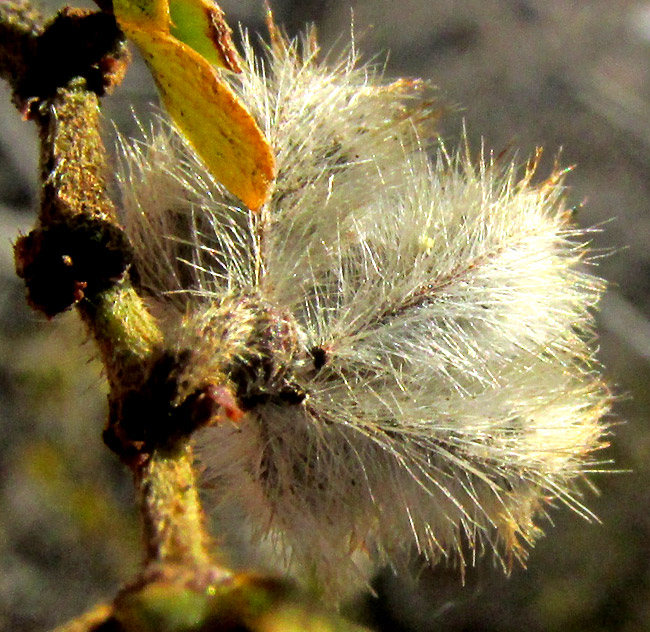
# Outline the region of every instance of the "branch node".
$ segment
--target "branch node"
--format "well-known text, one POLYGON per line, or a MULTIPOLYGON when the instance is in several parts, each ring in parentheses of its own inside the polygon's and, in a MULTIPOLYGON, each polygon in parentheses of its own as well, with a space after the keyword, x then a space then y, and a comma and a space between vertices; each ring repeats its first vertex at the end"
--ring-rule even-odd
POLYGON ((18 239, 14 247, 15 262, 17 274, 25 281, 30 306, 42 312, 50 318, 87 298, 92 299, 96 294, 121 281, 131 266, 132 254, 127 240, 120 228, 107 221, 77 215, 65 222, 60 222, 37 228, 18 239))

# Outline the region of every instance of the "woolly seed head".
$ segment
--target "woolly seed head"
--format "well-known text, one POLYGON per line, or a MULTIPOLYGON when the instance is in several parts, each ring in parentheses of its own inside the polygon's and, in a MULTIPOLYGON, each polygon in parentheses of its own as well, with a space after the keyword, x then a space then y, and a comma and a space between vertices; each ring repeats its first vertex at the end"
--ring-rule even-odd
POLYGON ((237 512, 255 540, 269 542, 274 555, 336 597, 366 583, 368 569, 359 558, 397 565, 412 544, 428 560, 489 548, 502 560, 522 556, 539 533, 534 521, 555 498, 586 515, 576 484, 595 464, 593 453, 601 446, 609 400, 590 347, 592 314, 604 284, 585 272, 583 237, 571 224, 562 199, 562 178, 557 174, 539 186, 532 183, 535 161, 524 170, 485 157, 473 165, 468 152, 451 153, 429 141, 434 113, 419 82, 386 83, 372 68, 357 65, 354 52, 331 68, 315 62, 315 49, 278 39, 262 62, 246 49, 247 67, 235 89, 275 148, 278 175, 270 201, 253 215, 219 186, 176 131, 162 121, 139 142, 124 144, 122 187, 127 231, 135 247, 141 280, 167 327, 170 346, 192 350, 194 361, 184 372, 183 383, 190 389, 212 383, 229 391, 244 414, 238 421, 219 420, 200 437, 200 454, 209 483, 223 508, 237 512))

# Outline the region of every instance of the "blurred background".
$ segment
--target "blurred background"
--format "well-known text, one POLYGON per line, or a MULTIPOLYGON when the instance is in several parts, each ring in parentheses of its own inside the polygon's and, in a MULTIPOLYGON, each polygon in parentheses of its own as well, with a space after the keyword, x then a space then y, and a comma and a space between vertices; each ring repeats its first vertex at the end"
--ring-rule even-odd
MULTIPOLYGON (((450 111, 441 124, 442 137, 452 147, 458 143, 464 122, 472 148, 516 149, 522 160, 540 146, 547 148, 540 172, 548 171, 561 148, 561 164, 576 166, 568 179, 568 197, 582 227, 596 227, 589 237, 599 256, 599 273, 611 283, 599 316, 600 356, 619 398, 613 416, 612 445, 603 456, 617 472, 592 477, 600 492, 585 499, 601 521, 589 523, 560 506, 543 526, 547 534, 532 552, 526 570, 517 568, 506 578, 487 555, 467 571, 464 586, 456 570, 442 566, 421 573, 417 582, 383 573, 375 582, 376 596, 360 597, 349 612, 378 631, 630 631, 650 628, 650 247, 650 2, 623 0, 273 0, 276 19, 291 35, 300 32, 308 21, 316 24, 323 49, 343 48, 349 40, 351 20, 360 51, 384 65, 387 77, 422 77, 432 82, 450 111)), ((98 363, 74 312, 48 321, 26 308, 23 287, 14 274, 11 246, 18 234, 30 230, 37 202, 35 129, 20 120, 5 86, 0 84, 0 552, 0 630, 45 631, 113 595, 118 586, 135 572, 140 558, 139 528, 128 474, 101 442, 107 393, 98 363)), ((106 141, 112 146, 113 125, 135 134, 132 109, 145 116, 156 97, 147 71, 137 62, 118 91, 104 102, 106 141)), ((264 33, 263 0, 221 0, 230 25, 264 33)), ((40 1, 46 16, 67 3, 58 0, 40 1)), ((80 0, 75 6, 95 6, 80 0)))

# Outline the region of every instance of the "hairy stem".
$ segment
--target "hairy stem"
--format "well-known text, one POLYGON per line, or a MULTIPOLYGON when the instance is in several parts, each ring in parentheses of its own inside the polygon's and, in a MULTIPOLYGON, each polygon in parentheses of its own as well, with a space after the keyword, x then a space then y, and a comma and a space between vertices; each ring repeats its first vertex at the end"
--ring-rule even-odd
POLYGON ((117 223, 116 209, 106 192, 105 174, 106 170, 105 149, 99 131, 99 96, 87 90, 83 80, 77 80, 70 86, 59 88, 55 96, 39 108, 39 125, 41 136, 41 152, 40 157, 42 188, 40 222, 45 225, 58 221, 66 221, 79 214, 90 218, 101 219, 117 223))
POLYGON ((193 456, 191 447, 187 445, 171 452, 155 451, 147 462, 136 470, 136 482, 144 525, 148 563, 179 563, 197 567, 204 567, 210 565, 212 561, 209 549, 209 539, 204 527, 204 517, 198 493, 193 465, 193 456))
MULTIPOLYGON (((72 69, 56 67, 61 76, 69 79, 49 96, 38 95, 38 85, 34 84, 35 96, 21 95, 22 101, 31 103, 26 113, 38 124, 40 135, 41 207, 32 240, 24 240, 17 250, 19 268, 28 282, 38 283, 39 279, 31 279, 29 274, 42 275, 45 266, 29 266, 53 248, 46 241, 64 236, 72 241, 82 233, 89 256, 63 254, 67 267, 78 265, 71 292, 78 312, 98 346, 110 386, 110 402, 120 402, 125 395, 142 385, 147 376, 152 355, 162 343, 162 335, 154 319, 131 284, 127 262, 117 279, 97 278, 104 271, 100 258, 126 246, 118 237, 121 232, 115 207, 107 192, 105 175, 107 169, 106 150, 100 134, 99 95, 89 88, 85 74, 75 75, 72 69), (58 230, 53 238, 53 226, 58 230)), ((144 523, 148 562, 174 562, 194 567, 209 565, 208 541, 193 470, 191 448, 184 442, 180 446, 131 462, 144 523)), ((0 33, 6 36, 0 49, 0 74, 10 82, 15 92, 24 88, 24 77, 44 63, 38 59, 39 38, 48 30, 40 31, 28 3, 5 3, 0 9, 0 33)), ((55 37, 69 37, 70 33, 78 33, 93 15, 66 12, 50 23, 47 48, 56 47, 55 37)), ((53 276, 44 284, 58 289, 57 267, 44 271, 53 276)), ((78 252, 80 247, 73 243, 69 252, 78 252)))

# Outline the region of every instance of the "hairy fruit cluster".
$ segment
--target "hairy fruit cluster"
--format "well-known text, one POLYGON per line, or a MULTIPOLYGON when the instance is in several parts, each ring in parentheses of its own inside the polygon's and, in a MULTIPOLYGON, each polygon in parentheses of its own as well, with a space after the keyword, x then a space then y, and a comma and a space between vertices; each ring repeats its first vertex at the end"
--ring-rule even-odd
POLYGON ((284 41, 276 36, 263 62, 247 46, 244 71, 234 88, 270 141, 276 156, 277 176, 269 201, 255 214, 221 187, 172 125, 161 121, 139 142, 125 142, 121 182, 126 226, 143 286, 166 328, 168 345, 179 353, 189 348, 192 360, 183 367, 182 384, 188 393, 214 386, 231 394, 240 412, 222 417, 200 435, 200 457, 219 504, 242 519, 237 528, 271 544, 275 555, 335 596, 366 583, 368 569, 362 558, 397 565, 411 544, 429 561, 487 543, 502 558, 525 555, 524 546, 539 535, 534 520, 554 498, 585 514, 577 484, 596 463, 592 452, 602 446, 609 396, 592 353, 593 311, 603 290, 602 282, 584 271, 585 247, 563 204, 562 173, 533 185, 535 160, 524 170, 489 157, 472 162, 467 149, 451 154, 435 138, 431 124, 436 115, 419 81, 386 82, 371 68, 358 65, 354 51, 332 68, 316 63, 316 48, 284 41))

